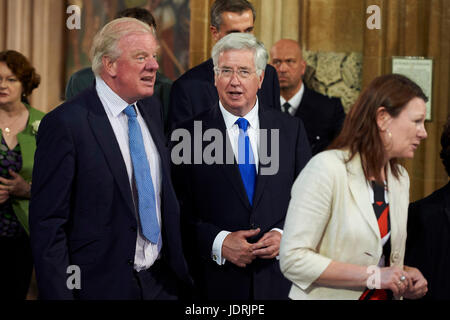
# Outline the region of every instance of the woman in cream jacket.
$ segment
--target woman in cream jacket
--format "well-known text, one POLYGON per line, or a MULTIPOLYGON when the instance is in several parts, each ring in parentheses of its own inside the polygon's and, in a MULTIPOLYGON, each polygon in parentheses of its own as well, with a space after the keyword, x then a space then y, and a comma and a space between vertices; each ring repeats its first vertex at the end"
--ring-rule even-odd
POLYGON ((427 99, 422 91, 414 82, 400 75, 385 75, 375 79, 361 95, 347 116, 341 132, 328 151, 317 154, 301 172, 293 186, 280 249, 280 264, 283 274, 293 283, 289 297, 293 299, 365 299, 418 298, 426 294, 427 284, 420 271, 403 265, 406 236, 407 212, 409 200, 409 179, 406 170, 398 164, 398 158, 412 158, 421 140, 427 136, 424 126, 427 99), (377 217, 377 205, 384 206, 377 217))

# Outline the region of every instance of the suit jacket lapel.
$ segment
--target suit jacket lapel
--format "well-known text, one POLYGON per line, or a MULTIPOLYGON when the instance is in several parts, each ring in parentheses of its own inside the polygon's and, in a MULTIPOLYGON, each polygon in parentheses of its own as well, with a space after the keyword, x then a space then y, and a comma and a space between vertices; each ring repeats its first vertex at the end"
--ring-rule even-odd
POLYGON ((228 136, 223 117, 220 111, 218 102, 212 109, 209 113, 211 116, 209 122, 204 124, 203 132, 210 128, 215 128, 220 130, 224 138, 223 150, 224 160, 224 164, 219 166, 224 175, 228 180, 231 184, 241 200, 247 209, 252 209, 251 208, 242 180, 238 165, 233 154, 233 164, 227 164, 226 161, 227 149, 232 152, 231 142, 228 136))
POLYGON ((362 168, 360 156, 359 154, 356 154, 352 160, 347 163, 348 178, 350 190, 359 209, 361 214, 364 218, 377 238, 381 239, 377 220, 374 212, 373 207, 370 202, 369 192, 366 179, 362 168))
MULTIPOLYGON (((263 167, 266 165, 261 165, 261 163, 259 160, 259 168, 257 177, 256 181, 254 197, 253 202, 253 207, 256 207, 265 189, 265 185, 268 179, 268 175, 261 175, 261 167, 263 167)), ((274 126, 271 126, 271 119, 266 115, 264 107, 260 103, 259 108, 259 123, 260 129, 264 129, 268 130, 267 135, 267 154, 271 154, 271 146, 270 129, 274 126)))
POLYGON ((135 210, 133 202, 130 184, 125 163, 122 156, 121 151, 110 123, 102 104, 94 88, 93 91, 92 97, 89 101, 88 121, 102 151, 119 188, 130 210, 130 213, 134 215, 135 210))

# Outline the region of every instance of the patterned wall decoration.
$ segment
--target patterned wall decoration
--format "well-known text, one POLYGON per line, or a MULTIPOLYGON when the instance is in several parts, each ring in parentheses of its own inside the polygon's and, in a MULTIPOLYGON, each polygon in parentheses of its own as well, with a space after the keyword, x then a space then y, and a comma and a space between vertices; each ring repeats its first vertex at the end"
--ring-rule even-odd
POLYGON ((351 105, 355 102, 361 90, 362 76, 362 54, 354 52, 350 53, 316 52, 303 50, 303 57, 307 64, 307 68, 304 76, 304 80, 307 85, 316 91, 329 96, 340 98, 346 112, 350 109, 351 105))
POLYGON ((189 57, 189 23, 190 19, 189 0, 71 0, 67 3, 77 5, 81 8, 81 30, 68 30, 68 38, 66 48, 66 82, 71 74, 91 64, 90 59, 90 49, 94 35, 104 25, 113 19, 118 11, 131 7, 142 7, 151 11, 157 22, 157 31, 160 42, 161 50, 159 58, 160 71, 170 78, 175 79, 188 69, 189 57))

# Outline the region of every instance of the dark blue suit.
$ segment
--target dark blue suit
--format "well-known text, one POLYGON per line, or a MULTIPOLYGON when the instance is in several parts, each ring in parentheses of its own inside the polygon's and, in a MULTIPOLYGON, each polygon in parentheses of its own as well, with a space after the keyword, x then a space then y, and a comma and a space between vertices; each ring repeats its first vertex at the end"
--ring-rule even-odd
MULTIPOLYGON (((47 114, 41 122, 38 135, 30 208, 30 234, 40 298, 47 299, 139 299, 139 290, 135 281, 133 268, 137 235, 137 223, 128 176, 121 152, 108 118, 95 89, 91 88, 47 114), (70 291, 65 282, 69 276, 66 272, 68 265, 78 265, 81 269, 81 290, 70 291)), ((186 263, 183 256, 180 232, 179 208, 171 182, 169 156, 165 143, 161 118, 161 107, 156 97, 137 104, 156 145, 161 159, 162 182, 161 189, 162 248, 161 252, 162 260, 180 280, 190 283, 186 263)))
MULTIPOLYGON (((214 67, 212 57, 206 61, 195 67, 189 70, 173 83, 170 95, 170 103, 168 115, 168 126, 171 131, 184 121, 190 119, 206 110, 210 109, 219 100, 217 90, 214 84, 214 67)), ((279 83, 276 71, 272 66, 267 65, 263 82, 261 88, 258 92, 259 101, 266 106, 281 110, 280 101, 280 92, 279 83)))
POLYGON ((340 132, 345 118, 345 113, 343 107, 339 98, 330 98, 314 91, 305 86, 305 90, 299 106, 294 116, 300 118, 303 122, 311 148, 313 156, 318 153, 325 150, 337 136, 340 132))
MULTIPOLYGON (((274 175, 262 175, 261 164, 257 175, 253 202, 253 206, 250 205, 237 164, 182 164, 173 166, 174 185, 180 202, 184 234, 183 240, 190 269, 193 276, 198 296, 203 299, 220 300, 236 299, 241 300, 255 299, 259 300, 272 299, 287 299, 291 284, 281 273, 278 260, 257 258, 243 269, 229 262, 222 266, 217 265, 211 258, 212 245, 219 232, 223 230, 232 232, 260 228, 262 232, 248 242, 256 242, 266 233, 275 228, 283 229, 292 185, 295 179, 311 157, 311 153, 303 125, 300 120, 260 104, 259 117, 260 129, 279 129, 279 171, 274 175)), ((212 109, 206 111, 194 118, 197 121, 202 121, 203 132, 209 129, 219 129, 225 138, 226 131, 224 119, 217 103, 212 109)), ((194 136, 193 119, 180 125, 194 136)), ((269 137, 268 151, 269 156, 274 150, 269 137)), ((203 142, 203 148, 211 142, 203 142)))

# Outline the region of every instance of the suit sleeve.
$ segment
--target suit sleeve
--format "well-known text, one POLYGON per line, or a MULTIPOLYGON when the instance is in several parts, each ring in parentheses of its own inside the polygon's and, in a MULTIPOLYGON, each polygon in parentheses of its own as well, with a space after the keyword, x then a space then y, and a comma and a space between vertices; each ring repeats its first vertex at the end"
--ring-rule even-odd
POLYGON ((32 184, 29 221, 30 225, 30 237, 40 298, 45 299, 74 299, 73 291, 69 290, 66 283, 68 278, 67 268, 70 264, 69 260, 66 230, 70 216, 71 194, 71 188, 75 172, 75 156, 74 145, 66 125, 56 117, 58 113, 53 112, 45 116, 41 123, 37 138, 37 147, 34 166, 32 184))
POLYGON ((335 98, 334 113, 334 122, 333 120, 334 126, 332 139, 336 138, 339 134, 342 128, 346 115, 342 104, 340 99, 339 98, 335 98))

